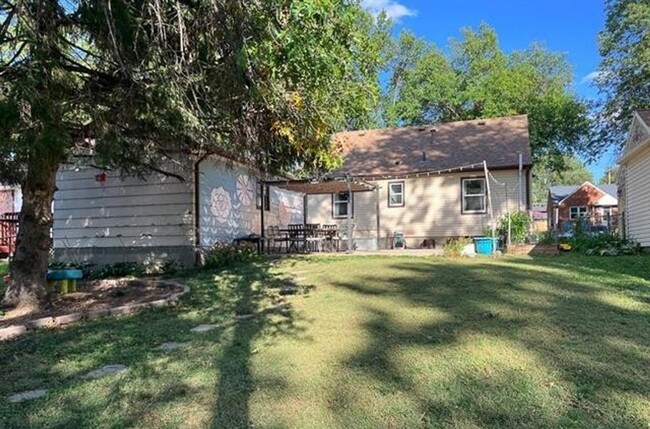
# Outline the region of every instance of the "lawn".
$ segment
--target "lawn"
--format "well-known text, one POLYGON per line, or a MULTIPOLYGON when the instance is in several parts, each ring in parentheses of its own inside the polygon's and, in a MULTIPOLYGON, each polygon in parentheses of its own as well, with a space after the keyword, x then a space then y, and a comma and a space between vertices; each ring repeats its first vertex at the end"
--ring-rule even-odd
POLYGON ((650 421, 650 257, 591 258, 568 255, 560 257, 459 260, 409 257, 309 257, 248 265, 219 273, 193 273, 183 279, 193 290, 176 308, 149 311, 133 316, 100 319, 51 332, 35 332, 0 345, 0 397, 30 389, 48 389, 45 398, 14 404, 0 399, 0 427, 69 427, 360 428, 481 428, 648 428, 650 421), (103 365, 120 363, 131 367, 126 373, 90 381, 78 376, 103 365), (187 343, 184 348, 167 353, 154 349, 166 340, 187 343), (203 333, 190 332, 191 328, 204 323, 222 324, 222 328, 203 333), (281 291, 293 291, 297 284, 298 295, 281 296, 281 291), (236 315, 258 315, 236 321, 236 315))

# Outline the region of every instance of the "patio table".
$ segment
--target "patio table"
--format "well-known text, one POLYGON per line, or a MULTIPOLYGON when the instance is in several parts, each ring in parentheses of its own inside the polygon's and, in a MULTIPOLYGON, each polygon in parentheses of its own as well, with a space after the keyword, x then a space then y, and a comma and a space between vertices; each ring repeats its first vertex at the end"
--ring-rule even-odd
MULTIPOLYGON (((300 228, 291 228, 279 229, 280 233, 286 234, 289 240, 289 244, 287 248, 287 253, 304 253, 310 251, 309 247, 309 243, 316 244, 323 241, 329 240, 333 241, 338 238, 338 230, 319 228, 309 228, 304 226, 300 228)), ((316 247, 313 249, 320 249, 322 252, 322 247, 316 247)), ((337 251, 338 249, 338 240, 337 242, 337 251)))

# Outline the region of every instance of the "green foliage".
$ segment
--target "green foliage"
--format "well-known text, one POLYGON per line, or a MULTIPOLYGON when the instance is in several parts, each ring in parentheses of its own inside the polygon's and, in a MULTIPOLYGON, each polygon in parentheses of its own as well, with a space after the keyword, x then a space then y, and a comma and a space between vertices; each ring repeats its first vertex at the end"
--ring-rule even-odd
POLYGON ((531 222, 531 218, 527 212, 523 211, 520 211, 502 215, 498 220, 499 228, 507 233, 508 229, 508 219, 510 219, 511 242, 515 244, 521 244, 525 242, 530 230, 531 222))
POLYGON ((619 149, 625 144, 625 135, 629 128, 633 110, 650 108, 650 30, 650 3, 646 0, 607 0, 605 29, 600 33, 598 38, 601 60, 595 81, 604 100, 600 113, 598 123, 602 125, 596 143, 603 147, 612 146, 619 149))
POLYGON ((534 158, 550 165, 562 155, 587 151, 586 140, 590 127, 587 105, 571 91, 572 72, 565 55, 549 51, 541 45, 533 44, 526 50, 506 53, 499 47, 497 33, 490 27, 484 24, 476 31, 468 28, 462 29, 462 39, 451 39, 450 55, 408 33, 403 33, 397 42, 391 65, 388 91, 385 105, 385 120, 388 125, 412 125, 523 114, 529 114, 531 144, 534 158))
POLYGON ((443 255, 447 257, 455 257, 453 258, 461 257, 462 255, 463 248, 469 244, 473 243, 472 239, 468 237, 461 237, 461 238, 449 240, 443 247, 443 255))
POLYGON ((154 263, 145 264, 134 262, 121 262, 113 264, 109 264, 98 267, 94 264, 85 262, 49 261, 49 269, 78 269, 83 271, 83 277, 86 279, 98 279, 128 277, 128 276, 139 277, 153 275, 173 275, 177 274, 185 268, 180 261, 173 259, 167 259, 154 263))
POLYGON ((548 189, 550 186, 567 185, 579 185, 587 181, 594 183, 593 175, 581 160, 573 156, 564 156, 560 158, 543 160, 535 168, 535 173, 532 184, 532 192, 533 202, 538 204, 547 202, 548 194, 548 189))
POLYGON ((599 234, 593 235, 576 231, 575 235, 570 241, 572 251, 583 253, 590 256, 594 255, 603 256, 635 255, 641 253, 641 249, 640 245, 632 240, 626 239, 617 234, 599 234))
POLYGON ((256 260, 259 256, 255 247, 247 243, 243 243, 241 244, 217 244, 207 251, 204 260, 204 267, 210 269, 219 269, 226 268, 238 263, 256 260))

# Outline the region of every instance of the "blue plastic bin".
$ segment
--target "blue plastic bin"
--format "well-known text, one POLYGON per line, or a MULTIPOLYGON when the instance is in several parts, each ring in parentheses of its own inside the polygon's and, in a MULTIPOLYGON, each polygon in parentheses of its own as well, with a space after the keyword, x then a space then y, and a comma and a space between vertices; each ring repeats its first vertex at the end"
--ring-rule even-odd
POLYGON ((492 255, 497 248, 498 242, 498 238, 486 237, 474 237, 476 252, 483 255, 492 255))

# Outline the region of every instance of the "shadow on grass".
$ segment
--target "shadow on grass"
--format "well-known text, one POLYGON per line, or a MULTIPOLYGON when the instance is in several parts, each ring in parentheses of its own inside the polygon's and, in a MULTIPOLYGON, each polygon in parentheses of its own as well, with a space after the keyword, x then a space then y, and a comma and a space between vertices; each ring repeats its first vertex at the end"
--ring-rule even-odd
MULTIPOLYGON (((559 426, 629 428, 648 425, 647 415, 632 405, 650 397, 650 354, 650 287, 642 264, 650 259, 611 261, 618 268, 608 277, 607 268, 595 261, 587 266, 574 264, 578 259, 539 258, 539 260, 509 259, 485 262, 392 260, 390 278, 365 276, 337 282, 336 286, 376 301, 364 310, 369 319, 364 328, 369 338, 368 345, 345 362, 346 370, 371 378, 381 393, 391 398, 390 403, 398 403, 400 396, 406 395, 412 405, 399 410, 405 420, 400 424, 412 424, 414 419, 426 427, 555 427, 559 426), (376 307, 387 308, 394 304, 413 309, 424 308, 435 309, 446 316, 443 320, 422 323, 418 328, 406 327, 390 313, 376 307), (408 355, 416 370, 402 365, 406 352, 419 357, 420 361, 408 355)), ((332 393, 333 413, 341 417, 343 424, 353 425, 360 413, 346 415, 346 409, 363 409, 365 401, 351 395, 348 386, 334 384, 332 393)), ((385 411, 366 411, 365 420, 370 426, 387 422, 376 417, 385 411)))
POLYGON ((208 426, 211 419, 213 427, 247 427, 249 423, 248 398, 254 389, 249 367, 255 338, 270 331, 281 337, 285 335, 299 335, 301 331, 296 326, 297 317, 289 301, 281 292, 292 285, 289 280, 273 273, 271 262, 244 265, 219 272, 194 272, 179 280, 191 286, 190 294, 182 298, 176 308, 149 310, 133 316, 111 317, 80 323, 52 332, 38 331, 0 345, 0 398, 0 427, 100 427, 159 426, 208 426), (108 364, 124 364, 130 368, 126 373, 97 380, 83 380, 80 375, 108 364), (13 393, 33 389, 48 389, 48 395, 45 399, 13 404, 3 399, 13 393), (155 350, 163 342, 185 343, 185 348, 171 352, 155 350), (206 323, 219 325, 218 329, 203 333, 190 332, 191 327, 206 323), (196 411, 194 401, 200 405, 201 416, 192 416, 196 411), (177 407, 177 412, 165 411, 169 407, 177 407), (216 385, 215 392, 209 388, 216 385))

